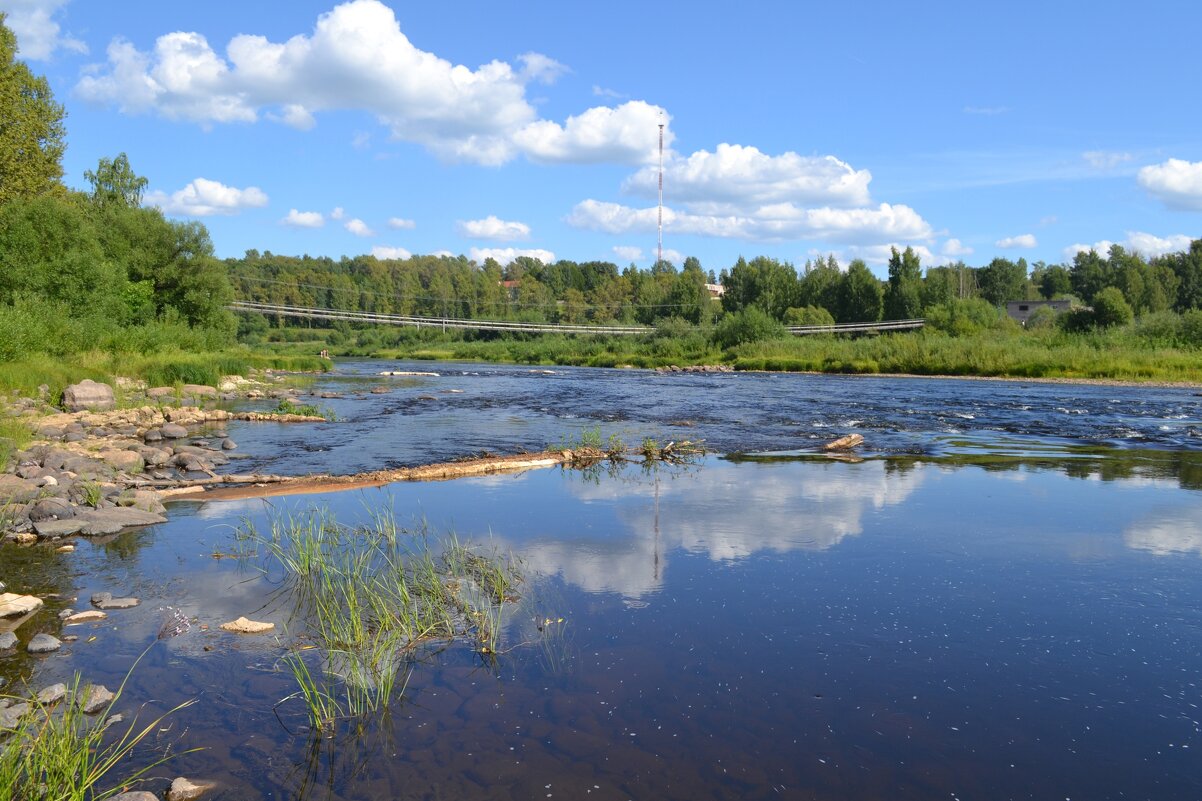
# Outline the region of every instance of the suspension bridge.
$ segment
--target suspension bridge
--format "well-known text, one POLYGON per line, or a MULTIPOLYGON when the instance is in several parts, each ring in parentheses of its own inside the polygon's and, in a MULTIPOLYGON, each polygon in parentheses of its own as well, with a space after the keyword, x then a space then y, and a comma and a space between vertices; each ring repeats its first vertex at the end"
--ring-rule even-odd
MULTIPOLYGON (((515 321, 462 319, 456 318, 403 315, 261 303, 248 301, 235 301, 228 307, 235 312, 249 312, 287 317, 411 327, 536 333, 591 334, 626 336, 653 334, 656 329, 649 326, 558 323, 535 323, 515 321)), ((868 323, 854 323, 827 325, 787 326, 789 333, 800 336, 821 334, 874 333, 921 329, 925 322, 922 318, 868 323)))

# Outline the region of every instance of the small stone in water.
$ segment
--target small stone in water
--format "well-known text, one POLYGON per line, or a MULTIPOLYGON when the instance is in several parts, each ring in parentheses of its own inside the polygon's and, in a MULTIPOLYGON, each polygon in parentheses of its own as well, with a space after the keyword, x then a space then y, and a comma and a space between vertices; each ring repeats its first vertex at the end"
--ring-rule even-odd
POLYGON ((268 631, 274 629, 274 623, 253 621, 242 616, 237 619, 223 624, 219 627, 224 631, 238 633, 259 633, 268 631))
POLYGON ((64 698, 67 692, 67 686, 63 683, 58 683, 49 686, 41 690, 36 697, 39 703, 43 705, 50 705, 55 703, 64 698))
POLYGON ((86 694, 80 704, 81 710, 86 714, 94 714, 99 712, 108 706, 115 698, 114 694, 102 685, 90 685, 87 689, 86 694))
POLYGON ((167 801, 192 801, 214 787, 214 783, 200 782, 195 782, 183 777, 176 777, 167 793, 167 801))

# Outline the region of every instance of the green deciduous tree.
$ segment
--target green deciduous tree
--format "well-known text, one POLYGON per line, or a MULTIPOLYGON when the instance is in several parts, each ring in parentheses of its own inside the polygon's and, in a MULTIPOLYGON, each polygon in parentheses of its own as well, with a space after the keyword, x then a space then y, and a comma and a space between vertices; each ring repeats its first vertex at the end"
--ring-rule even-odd
POLYGON ((847 271, 843 276, 840 286, 838 306, 836 317, 840 323, 867 322, 876 322, 880 320, 883 312, 883 291, 881 283, 869 269, 863 260, 857 259, 850 263, 847 271))
POLYGON ((1067 268, 1059 264, 1055 264, 1042 269, 1039 280, 1039 292, 1046 299, 1053 299, 1071 293, 1073 288, 1070 274, 1067 268))
POLYGON ((54 100, 47 79, 33 74, 25 64, 16 60, 16 39, 11 30, 4 25, 5 15, 0 12, 0 206, 16 198, 35 196, 61 188, 61 161, 65 146, 64 108, 54 100))
POLYGON ((748 262, 741 257, 723 281, 725 291, 722 301, 723 308, 728 312, 736 312, 753 305, 758 307, 777 320, 782 320, 787 309, 797 305, 800 292, 800 287, 796 270, 790 265, 762 255, 748 262))
POLYGON ((995 258, 986 266, 977 270, 977 280, 980 297, 999 307, 1008 301, 1025 299, 1027 274, 1025 261, 1017 263, 1001 258, 995 258))
POLYGON ((896 320, 917 318, 920 314, 922 303, 921 299, 922 277, 920 258, 911 247, 907 247, 900 254, 896 248, 891 248, 891 255, 888 265, 888 283, 885 296, 884 319, 896 320))
POLYGON ((1116 287, 1106 287, 1099 291, 1092 300, 1094 323, 1100 327, 1110 327, 1129 323, 1133 317, 1133 311, 1120 290, 1116 287))
POLYGON ((85 171, 84 176, 92 184, 91 201, 100 204, 117 204, 127 207, 139 207, 149 180, 134 173, 127 157, 123 151, 115 159, 101 158, 96 171, 85 171))

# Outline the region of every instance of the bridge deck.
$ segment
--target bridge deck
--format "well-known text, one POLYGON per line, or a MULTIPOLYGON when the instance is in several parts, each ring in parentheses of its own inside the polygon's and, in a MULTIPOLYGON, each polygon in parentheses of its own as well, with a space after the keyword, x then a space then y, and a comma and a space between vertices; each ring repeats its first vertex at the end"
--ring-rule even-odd
MULTIPOLYGON (((385 325, 478 330, 542 333, 567 333, 621 335, 644 335, 654 333, 655 329, 647 326, 531 323, 512 321, 478 320, 400 315, 259 303, 246 301, 236 301, 228 308, 238 311, 314 319, 337 320, 385 325)), ((920 319, 870 323, 837 324, 826 326, 787 326, 787 330, 794 335, 807 335, 828 333, 854 333, 911 330, 923 327, 925 321, 920 319)))

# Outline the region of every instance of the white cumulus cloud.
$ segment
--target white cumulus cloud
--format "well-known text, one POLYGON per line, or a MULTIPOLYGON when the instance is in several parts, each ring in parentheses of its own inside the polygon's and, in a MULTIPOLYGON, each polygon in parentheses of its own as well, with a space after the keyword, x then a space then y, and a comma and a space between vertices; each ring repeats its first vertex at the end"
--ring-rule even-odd
POLYGON ((1037 238, 1032 234, 1021 234, 1021 235, 1005 237, 995 242, 996 247, 1004 249, 1013 249, 1017 248, 1024 249, 1029 249, 1037 247, 1037 238))
POLYGON ((490 258, 495 260, 502 265, 507 265, 519 257, 526 257, 538 259, 545 264, 551 264, 556 260, 553 252, 543 249, 518 249, 510 247, 504 248, 480 248, 472 247, 469 252, 469 258, 479 264, 490 258))
POLYGON ((550 85, 562 75, 569 71, 566 66, 547 56, 536 52, 528 52, 518 56, 518 60, 522 65, 521 75, 528 80, 550 85))
POLYGON ((308 228, 319 228, 325 225, 325 221, 323 215, 319 212, 301 212, 294 208, 289 211, 287 216, 280 221, 284 224, 295 227, 308 228))
POLYGON ((540 120, 525 91, 529 82, 550 83, 567 68, 545 55, 527 52, 515 58, 516 66, 496 59, 472 69, 416 47, 403 32, 393 10, 379 0, 350 0, 319 16, 312 31, 277 42, 260 35, 241 34, 230 39, 222 56, 201 33, 181 31, 160 35, 148 52, 125 40, 113 40, 107 51, 107 64, 78 80, 75 92, 85 100, 112 105, 129 114, 156 113, 166 118, 206 125, 272 119, 300 129, 312 128, 321 112, 340 110, 367 111, 385 125, 395 139, 419 144, 444 159, 498 166, 524 152, 533 160, 641 163, 647 160, 656 129, 643 130, 660 109, 640 102, 590 109, 562 123, 540 120))
POLYGON ((1173 158, 1161 164, 1145 166, 1138 173, 1137 180, 1144 189, 1170 207, 1177 209, 1202 211, 1202 162, 1191 162, 1173 158))
MULTIPOLYGON (((869 185, 872 175, 866 170, 858 170, 832 156, 804 157, 790 151, 773 157, 754 147, 722 143, 712 153, 702 149, 683 159, 674 159, 665 166, 665 187, 673 201, 688 204, 692 210, 713 213, 745 213, 757 207, 784 202, 812 205, 856 206, 870 203, 869 185)), ((623 185, 623 190, 654 198, 658 190, 658 167, 650 165, 631 176, 623 185)))
POLYGON ((1150 258, 1170 253, 1188 250, 1192 240, 1190 236, 1183 234, 1171 235, 1163 237, 1144 232, 1128 231, 1125 239, 1116 243, 1109 240, 1103 240, 1090 244, 1076 243, 1064 249, 1065 258, 1071 259, 1079 252, 1095 251, 1104 257, 1115 243, 1128 251, 1137 252, 1146 257, 1150 258))
POLYGON ((268 205, 268 197, 261 189, 253 186, 241 189, 225 185, 220 182, 198 177, 183 188, 169 195, 161 191, 149 192, 145 199, 146 205, 160 207, 165 213, 190 216, 233 215, 245 208, 262 207, 268 205))
MULTIPOLYGON (((932 241, 935 232, 914 209, 904 205, 873 203, 869 189, 872 175, 833 156, 802 156, 792 151, 773 156, 752 146, 721 143, 713 151, 699 150, 686 158, 672 153, 664 165, 664 194, 669 204, 663 211, 664 229, 673 233, 764 241, 823 240, 833 244, 866 246, 902 242, 914 245, 932 241)), ((658 208, 587 199, 577 204, 565 220, 575 227, 615 234, 651 232, 658 227, 658 208)), ((646 165, 624 181, 622 191, 652 199, 658 197, 659 165, 646 165)))
MULTIPOLYGON (((882 203, 874 208, 837 209, 826 207, 806 209, 787 202, 758 209, 754 215, 713 215, 678 212, 668 207, 664 207, 664 228, 675 233, 758 240, 819 239, 833 242, 863 244, 929 240, 933 233, 929 224, 909 206, 882 203)), ((566 220, 574 227, 616 234, 654 231, 657 226, 657 207, 637 208, 590 199, 577 204, 566 220)))
POLYGON ((412 253, 403 247, 385 246, 374 246, 371 251, 371 255, 378 259, 387 260, 406 260, 412 257, 412 253))
POLYGON ((351 233, 357 236, 364 237, 369 237, 374 235, 374 231, 362 220, 358 218, 353 218, 344 223, 344 228, 351 233))
POLYGON ((0 11, 6 14, 6 26, 16 35, 18 54, 21 58, 33 60, 48 60, 60 49, 84 54, 89 50, 84 42, 63 33, 60 25, 54 18, 70 0, 0 0, 0 11))
POLYGON ((344 219, 345 215, 345 210, 341 207, 335 207, 330 214, 330 218, 334 220, 340 220, 344 219))
POLYGON ((397 217, 390 217, 387 222, 388 227, 395 230, 413 230, 416 226, 415 220, 397 217))
POLYGON ((945 242, 940 254, 948 260, 955 260, 970 255, 974 252, 974 248, 964 245, 958 238, 950 238, 945 242))
POLYGON ((498 241, 518 241, 528 239, 531 231, 530 227, 523 222, 501 220, 493 214, 483 219, 457 222, 457 229, 461 235, 471 238, 498 241))
MULTIPOLYGON (((668 123, 670 119, 663 109, 642 101, 629 101, 615 108, 595 107, 575 116, 570 116, 563 125, 552 121, 542 120, 529 124, 515 134, 514 142, 531 160, 547 163, 595 163, 610 162, 634 164, 648 164, 658 160, 658 126, 660 122, 668 123)), ((670 128, 665 127, 665 148, 674 139, 670 128)))
POLYGON ((643 258, 643 252, 642 248, 635 246, 614 246, 612 250, 618 257, 625 261, 631 262, 635 262, 643 258))

